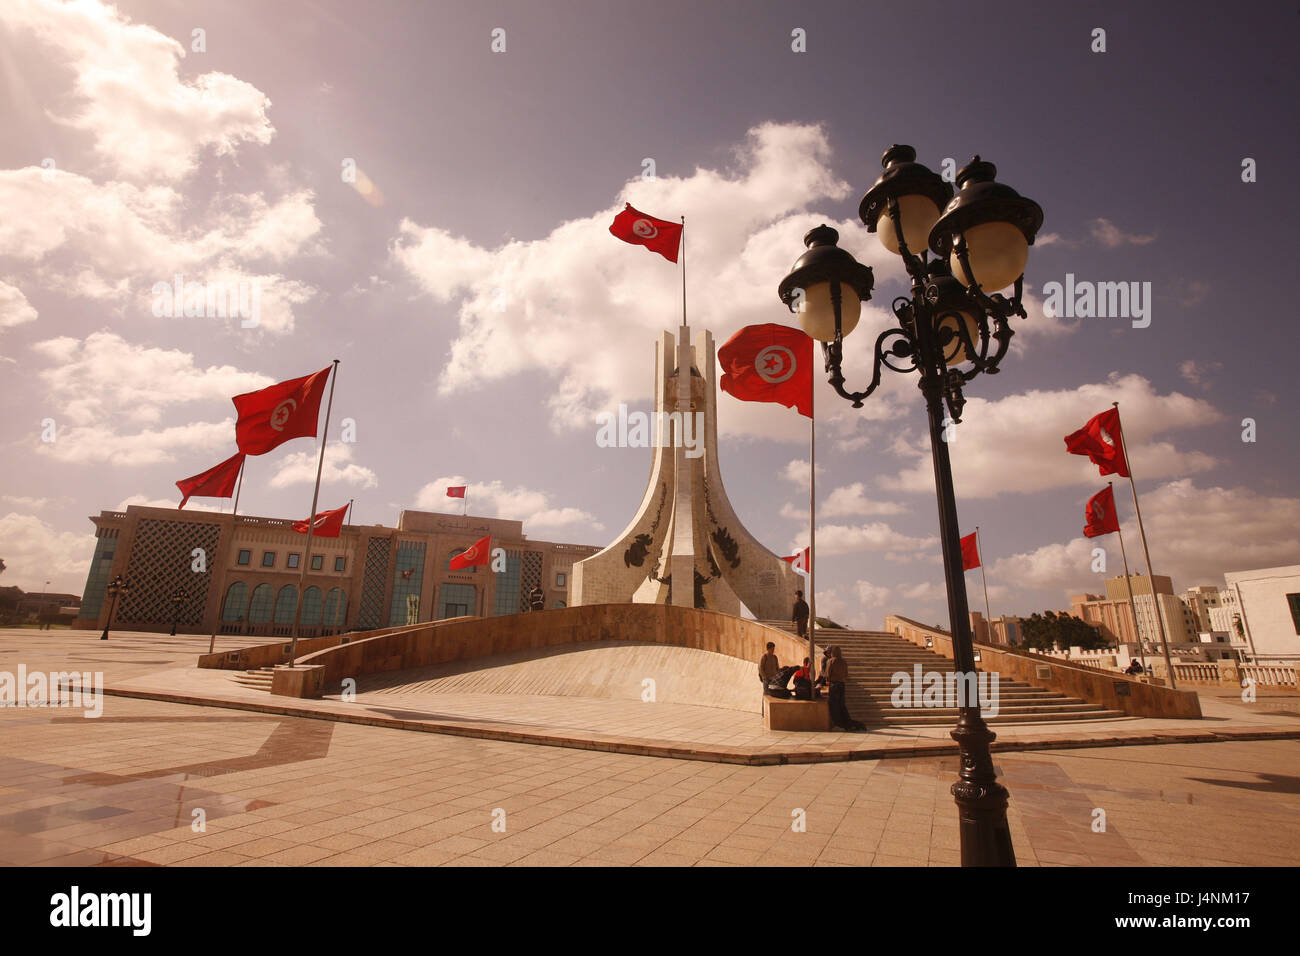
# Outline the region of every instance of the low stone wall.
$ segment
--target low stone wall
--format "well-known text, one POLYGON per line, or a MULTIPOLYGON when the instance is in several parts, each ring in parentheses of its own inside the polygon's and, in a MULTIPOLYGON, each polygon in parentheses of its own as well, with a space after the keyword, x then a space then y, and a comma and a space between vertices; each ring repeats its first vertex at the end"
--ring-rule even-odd
MULTIPOLYGON (((281 665, 288 661, 291 642, 282 640, 271 643, 251 646, 234 650, 216 652, 200 655, 198 662, 199 668, 242 670, 281 665)), ((354 632, 314 638, 300 638, 297 643, 297 657, 299 661, 305 655, 360 639, 408 630, 411 625, 397 627, 365 632, 354 632)))
MULTIPOLYGON (((1119 674, 1107 673, 1028 651, 1010 650, 1006 646, 974 642, 981 658, 978 670, 1075 697, 1135 716, 1198 719, 1202 716, 1198 698, 1194 691, 1173 690, 1119 674)), ((911 642, 924 647, 928 637, 935 652, 953 658, 952 639, 948 633, 890 614, 885 620, 885 628, 911 642)))
MULTIPOLYGON (((756 681, 757 663, 769 641, 775 643, 778 658, 783 661, 803 660, 807 646, 792 634, 716 611, 648 604, 600 604, 485 618, 453 619, 358 636, 352 642, 299 657, 298 664, 324 666, 324 686, 331 690, 344 679, 378 672, 402 670, 558 645, 604 641, 636 642, 691 647, 753 662, 756 681)), ((754 684, 755 711, 760 689, 754 684)))

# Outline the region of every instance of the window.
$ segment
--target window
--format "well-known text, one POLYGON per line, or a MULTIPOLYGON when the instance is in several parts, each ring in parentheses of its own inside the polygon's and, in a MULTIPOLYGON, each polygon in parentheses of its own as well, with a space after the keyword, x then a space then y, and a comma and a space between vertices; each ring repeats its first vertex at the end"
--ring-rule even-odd
POLYGON ((319 555, 313 555, 311 562, 311 569, 315 571, 321 570, 323 566, 323 556, 319 555))
POLYGON ((274 594, 271 585, 264 583, 257 586, 253 593, 249 606, 248 619, 250 623, 259 624, 269 623, 273 612, 274 594))
POLYGON ((345 570, 345 557, 341 556, 335 557, 334 568, 335 572, 341 572, 345 570))
POLYGON ((237 561, 237 565, 249 565, 251 560, 251 551, 246 549, 241 549, 238 554, 237 561))
POLYGON ((300 554, 294 553, 289 553, 287 560, 287 567, 291 569, 295 569, 299 567, 301 557, 300 554))
POLYGON ((1287 594, 1287 599, 1294 626, 1297 634, 1300 635, 1300 594, 1287 594))
POLYGON ((279 625, 292 624, 297 608, 297 588, 292 585, 285 585, 280 590, 276 599, 273 619, 274 623, 279 625))
POLYGON ((229 623, 238 622, 243 620, 248 604, 248 589, 246 584, 242 582, 234 582, 228 590, 224 602, 221 621, 229 623))
POLYGON ((472 585, 456 584, 444 584, 440 589, 438 620, 469 615, 473 613, 476 608, 476 590, 472 585))
POLYGON ((306 589, 304 593, 300 618, 301 627, 316 627, 320 625, 322 614, 322 594, 320 588, 313 586, 306 589))
POLYGON ((263 553, 262 564, 263 567, 273 567, 275 563, 275 552, 268 552, 263 553))
POLYGON ((566 586, 566 573, 562 572, 556 572, 556 587, 562 587, 566 586))

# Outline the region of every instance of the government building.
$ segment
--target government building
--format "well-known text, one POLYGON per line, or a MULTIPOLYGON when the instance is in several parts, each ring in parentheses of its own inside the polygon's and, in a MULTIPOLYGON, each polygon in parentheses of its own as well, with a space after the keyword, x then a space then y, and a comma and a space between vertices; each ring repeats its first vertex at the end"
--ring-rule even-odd
MULTIPOLYGON (((538 585, 544 590, 546 608, 567 606, 572 564, 600 551, 598 547, 528 540, 520 521, 402 510, 396 527, 345 525, 337 538, 314 536, 305 582, 299 636, 311 637, 468 615, 485 616, 512 614, 528 609, 528 594, 538 585), (504 571, 493 572, 488 565, 451 572, 449 561, 488 534, 493 549, 504 549, 504 571)), ((96 527, 96 546, 75 627, 104 628, 112 604, 112 627, 142 631, 168 631, 176 623, 177 633, 286 636, 291 633, 307 536, 293 530, 294 520, 134 506, 124 512, 106 511, 90 519, 96 527), (128 588, 112 602, 106 586, 119 575, 128 588)))

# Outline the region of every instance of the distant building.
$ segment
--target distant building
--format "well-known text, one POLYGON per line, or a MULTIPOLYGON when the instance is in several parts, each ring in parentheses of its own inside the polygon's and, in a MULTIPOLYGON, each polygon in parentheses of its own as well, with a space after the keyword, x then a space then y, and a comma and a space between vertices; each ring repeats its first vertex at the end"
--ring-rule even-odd
POLYGON ((1146 642, 1149 647, 1159 647, 1160 631, 1156 616, 1158 607, 1165 626, 1166 638, 1170 644, 1199 643, 1200 624, 1193 610, 1173 592, 1171 578, 1163 575, 1148 576, 1135 574, 1130 576, 1133 594, 1133 607, 1129 602, 1129 594, 1123 574, 1106 580, 1106 595, 1082 594, 1071 595, 1071 613, 1101 627, 1103 637, 1122 643, 1146 642), (1134 607, 1137 613, 1137 621, 1133 616, 1134 607))
POLYGON ((1226 591, 1231 593, 1232 603, 1224 602, 1224 607, 1232 607, 1235 617, 1230 626, 1234 634, 1239 622, 1251 660, 1257 663, 1292 663, 1300 661, 1300 566, 1281 567, 1225 573, 1226 591))
POLYGON ((1220 590, 1217 586, 1197 586, 1188 589, 1184 593, 1183 600, 1195 617, 1198 631, 1203 632, 1216 630, 1209 612, 1222 606, 1222 601, 1220 590))
POLYGON ((969 612, 973 638, 977 641, 994 644, 1017 645, 1021 643, 1020 618, 1013 616, 992 617, 986 620, 981 612, 969 612))
MULTIPOLYGON (((314 537, 303 597, 299 635, 306 637, 469 615, 489 616, 526 611, 528 594, 536 585, 544 588, 546 608, 566 606, 572 564, 600 550, 595 547, 528 540, 519 521, 403 510, 396 527, 345 525, 339 538, 314 537), (487 566, 449 571, 450 560, 487 535, 504 551, 504 570, 496 574, 487 566)), ((93 518, 97 540, 77 625, 86 628, 103 628, 109 604, 105 586, 119 574, 130 587, 115 603, 113 626, 139 630, 168 630, 175 614, 179 632, 288 636, 292 630, 307 535, 292 530, 294 520, 131 506, 124 512, 104 512, 93 518), (184 596, 177 607, 172 600, 179 591, 184 596)))

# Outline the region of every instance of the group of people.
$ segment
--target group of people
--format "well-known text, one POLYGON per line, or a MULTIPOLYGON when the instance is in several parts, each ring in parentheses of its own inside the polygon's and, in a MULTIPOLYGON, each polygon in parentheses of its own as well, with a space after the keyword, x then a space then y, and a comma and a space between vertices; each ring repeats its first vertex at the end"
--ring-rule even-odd
MULTIPOLYGON (((811 659, 805 656, 801 666, 781 668, 775 652, 775 643, 769 642, 759 664, 759 677, 764 695, 785 698, 791 697, 789 685, 793 678, 793 698, 799 700, 815 700, 820 687, 826 686, 832 726, 854 731, 865 729, 864 725, 850 717, 845 702, 845 686, 848 675, 848 667, 839 646, 833 645, 826 648, 821 667, 821 675, 814 681, 812 675, 811 659)), ((803 600, 803 593, 798 591, 791 622, 797 627, 800 636, 807 636, 808 606, 803 600)))

